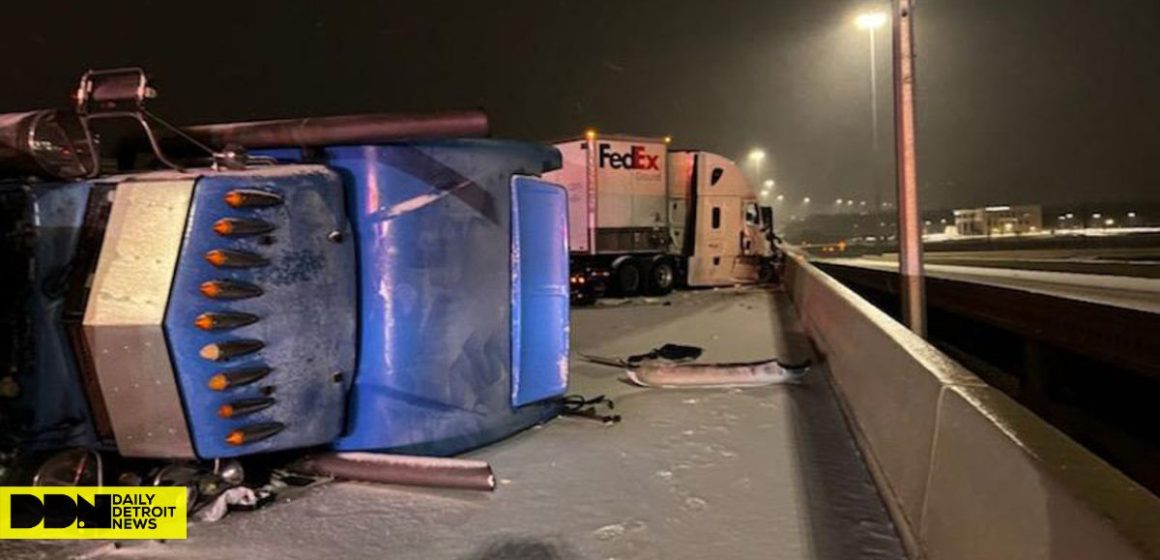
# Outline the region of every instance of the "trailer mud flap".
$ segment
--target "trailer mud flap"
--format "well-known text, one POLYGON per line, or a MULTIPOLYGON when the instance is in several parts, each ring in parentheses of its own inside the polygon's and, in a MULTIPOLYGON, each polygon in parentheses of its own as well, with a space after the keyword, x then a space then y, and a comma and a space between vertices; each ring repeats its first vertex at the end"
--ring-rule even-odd
POLYGON ((568 240, 568 216, 567 193, 561 186, 528 177, 517 176, 512 179, 512 250, 511 260, 512 280, 512 406, 518 406, 565 394, 568 376, 569 310, 568 240))

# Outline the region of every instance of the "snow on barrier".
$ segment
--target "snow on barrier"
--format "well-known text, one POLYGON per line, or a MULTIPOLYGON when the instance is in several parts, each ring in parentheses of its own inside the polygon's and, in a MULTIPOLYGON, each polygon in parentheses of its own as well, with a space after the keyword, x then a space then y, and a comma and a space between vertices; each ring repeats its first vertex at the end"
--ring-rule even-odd
POLYGON ((832 380, 863 453, 911 556, 936 559, 973 558, 1160 558, 1160 499, 1000 392, 992 388, 913 333, 796 254, 787 259, 785 282, 808 332, 829 364, 832 380))

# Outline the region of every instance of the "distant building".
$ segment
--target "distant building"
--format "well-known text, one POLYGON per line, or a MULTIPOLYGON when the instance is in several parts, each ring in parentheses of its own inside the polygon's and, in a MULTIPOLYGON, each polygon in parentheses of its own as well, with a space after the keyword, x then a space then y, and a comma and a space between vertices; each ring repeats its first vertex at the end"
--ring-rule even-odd
POLYGON ((1042 207, 1038 205, 1022 205, 1018 206, 995 206, 971 209, 960 209, 954 210, 955 230, 958 236, 974 236, 1033 233, 1042 230, 1042 207))

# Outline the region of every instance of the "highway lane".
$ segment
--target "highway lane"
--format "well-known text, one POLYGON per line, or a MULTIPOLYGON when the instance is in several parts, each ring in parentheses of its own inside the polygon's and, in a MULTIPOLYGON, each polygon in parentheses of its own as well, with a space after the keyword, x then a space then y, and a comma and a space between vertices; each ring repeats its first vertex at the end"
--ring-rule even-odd
MULTIPOLYGON (((1155 313, 1160 313, 1160 278, 1146 278, 1064 272, 940 264, 928 263, 925 268, 927 275, 931 277, 1000 287, 1155 313)), ((897 262, 886 257, 863 257, 854 258, 812 259, 820 263, 888 271, 897 270, 897 262)))
POLYGON ((204 558, 270 560, 317 558, 466 559, 522 558, 599 559, 711 558, 720 559, 905 558, 902 545, 830 387, 825 363, 817 364, 802 383, 747 389, 678 390, 646 389, 622 383, 623 371, 579 359, 581 354, 622 357, 673 342, 703 347, 702 362, 734 362, 809 355, 812 347, 786 293, 752 288, 676 292, 664 298, 640 298, 573 310, 571 332, 570 393, 613 398, 623 421, 612 425, 576 417, 561 418, 466 455, 492 463, 500 486, 492 493, 341 482, 325 485, 255 512, 236 512, 215 523, 191 523, 187 541, 132 541, 112 551, 108 543, 0 541, 0 557, 14 560, 106 556, 76 548, 89 544, 116 558, 180 560, 204 558))

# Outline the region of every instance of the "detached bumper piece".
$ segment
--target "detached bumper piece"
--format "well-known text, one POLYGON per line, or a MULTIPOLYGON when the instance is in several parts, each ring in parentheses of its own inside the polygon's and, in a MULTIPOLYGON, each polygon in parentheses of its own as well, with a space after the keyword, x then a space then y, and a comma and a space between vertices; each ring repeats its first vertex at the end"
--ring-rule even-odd
POLYGON ((120 453, 133 457, 210 459, 330 443, 343 428, 343 411, 354 368, 356 312, 353 246, 333 240, 347 230, 343 188, 336 174, 318 166, 286 166, 275 169, 181 176, 180 180, 118 183, 84 322, 97 379, 108 408, 120 453))

